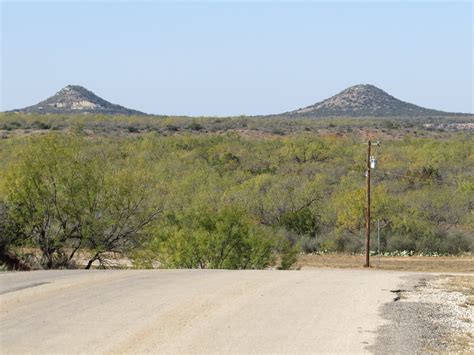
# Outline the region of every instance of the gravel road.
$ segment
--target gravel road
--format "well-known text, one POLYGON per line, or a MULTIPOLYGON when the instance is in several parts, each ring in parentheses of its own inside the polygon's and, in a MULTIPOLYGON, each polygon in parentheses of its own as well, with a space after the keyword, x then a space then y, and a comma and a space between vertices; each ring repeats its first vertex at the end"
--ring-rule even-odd
POLYGON ((377 339, 377 332, 390 322, 379 312, 397 296, 391 291, 399 288, 409 280, 414 283, 422 274, 390 271, 318 269, 299 271, 150 270, 101 271, 97 270, 45 271, 0 274, 0 330, 1 352, 5 354, 24 353, 271 353, 339 353, 384 352, 384 347, 377 339))

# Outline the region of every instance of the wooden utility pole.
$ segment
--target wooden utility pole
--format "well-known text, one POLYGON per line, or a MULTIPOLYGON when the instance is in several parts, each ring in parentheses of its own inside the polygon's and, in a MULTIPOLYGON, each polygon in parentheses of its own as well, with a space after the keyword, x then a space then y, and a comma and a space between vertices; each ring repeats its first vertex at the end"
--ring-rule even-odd
POLYGON ((371 216, 370 211, 371 213, 371 189, 370 191, 371 183, 371 142, 369 139, 368 143, 367 160, 367 170, 366 174, 367 184, 367 189, 366 222, 366 226, 365 249, 365 263, 364 267, 370 267, 370 260, 369 262, 370 254, 370 240, 371 226, 370 222, 371 216))

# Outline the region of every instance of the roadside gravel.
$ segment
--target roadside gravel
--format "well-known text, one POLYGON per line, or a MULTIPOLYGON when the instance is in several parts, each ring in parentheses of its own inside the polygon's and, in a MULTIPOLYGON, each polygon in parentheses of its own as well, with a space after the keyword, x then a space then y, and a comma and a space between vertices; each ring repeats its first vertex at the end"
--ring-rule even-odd
MULTIPOLYGON (((405 281, 394 294, 394 301, 381 307, 381 315, 390 322, 378 328, 378 335, 376 343, 367 349, 377 354, 395 353, 402 354, 449 352, 459 352, 474 353, 474 313, 472 305, 468 300, 469 295, 454 290, 447 284, 457 276, 443 275, 425 275, 421 276, 405 276, 405 281)), ((474 282, 474 275, 471 280, 474 282)))

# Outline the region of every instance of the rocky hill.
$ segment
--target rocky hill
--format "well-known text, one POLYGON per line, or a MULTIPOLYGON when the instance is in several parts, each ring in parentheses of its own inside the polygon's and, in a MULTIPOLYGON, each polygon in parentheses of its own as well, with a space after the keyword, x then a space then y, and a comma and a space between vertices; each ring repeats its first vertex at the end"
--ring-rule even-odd
POLYGON ((283 116, 333 117, 331 116, 359 117, 398 117, 439 116, 454 115, 456 114, 421 107, 413 104, 402 101, 390 95, 386 92, 370 84, 351 86, 334 96, 310 106, 293 111, 284 113, 283 116))
POLYGON ((13 110, 13 112, 47 114, 73 114, 84 113, 97 114, 120 115, 146 115, 145 113, 123 107, 119 105, 113 104, 99 97, 92 92, 81 86, 75 85, 68 85, 62 89, 53 96, 35 105, 21 109, 13 110))
MULTIPOLYGON (((386 92, 370 84, 364 84, 350 87, 327 99, 307 107, 284 113, 270 116, 289 117, 306 117, 310 118, 329 117, 436 117, 459 115, 470 115, 472 114, 453 113, 424 108, 413 104, 402 101, 390 95, 386 92)), ((83 113, 92 114, 121 115, 148 115, 142 112, 111 103, 99 97, 92 92, 81 86, 75 85, 68 85, 51 97, 35 105, 9 112, 45 114, 79 114, 83 113)))

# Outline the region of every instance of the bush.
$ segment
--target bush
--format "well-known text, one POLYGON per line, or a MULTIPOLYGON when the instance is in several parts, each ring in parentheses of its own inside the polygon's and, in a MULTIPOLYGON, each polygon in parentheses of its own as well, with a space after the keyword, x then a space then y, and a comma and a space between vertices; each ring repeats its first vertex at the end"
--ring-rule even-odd
POLYGON ((278 251, 280 256, 280 264, 277 269, 283 270, 287 270, 291 268, 297 261, 298 251, 298 247, 296 246, 292 246, 290 242, 287 240, 282 240, 282 242, 280 243, 278 251))
POLYGON ((130 124, 127 128, 128 132, 132 133, 136 133, 140 132, 139 128, 135 126, 131 125, 130 124))
POLYGON ((179 131, 179 127, 175 125, 169 124, 167 125, 166 126, 166 130, 169 131, 174 132, 179 131))
POLYGON ((300 243, 301 251, 305 253, 313 253, 319 250, 321 246, 319 240, 317 240, 317 238, 305 236, 303 236, 300 241, 300 243))
POLYGON ((443 238, 440 243, 440 249, 443 253, 454 254, 454 255, 463 253, 464 252, 468 252, 472 250, 474 246, 474 237, 465 235, 464 234, 456 233, 457 234, 448 235, 443 238))
POLYGON ((206 268, 229 269, 259 269, 267 267, 273 263, 273 257, 272 253, 274 244, 267 234, 252 223, 248 216, 241 209, 225 208, 216 213, 209 212, 191 213, 179 218, 173 216, 169 217, 171 224, 167 230, 163 231, 159 240, 162 258, 165 266, 177 268, 206 268))
POLYGON ((31 128, 35 129, 46 130, 50 129, 51 127, 51 125, 47 123, 39 121, 35 121, 31 124, 31 128))
POLYGON ((472 249, 472 237, 470 240, 466 235, 460 234, 447 234, 447 233, 438 231, 438 233, 433 234, 426 236, 417 243, 416 250, 421 252, 425 254, 430 254, 434 253, 441 254, 453 254, 453 255, 468 251, 472 249))
POLYGON ((18 129, 22 127, 22 124, 18 122, 14 121, 12 122, 8 122, 3 124, 3 129, 10 131, 18 129))
POLYGON ((188 126, 188 130, 189 129, 196 131, 200 131, 204 129, 204 127, 198 123, 194 122, 192 123, 188 126))
POLYGON ((152 269, 153 267, 153 261, 155 261, 156 256, 151 249, 146 249, 143 248, 136 250, 131 253, 130 256, 132 262, 133 268, 140 269, 152 269))
POLYGON ((304 208, 297 211, 290 211, 283 214, 280 219, 280 224, 287 229, 296 233, 300 235, 314 235, 319 229, 319 224, 318 218, 314 214, 309 208, 304 208))
POLYGON ((414 239, 410 238, 410 236, 406 235, 393 235, 388 241, 387 249, 390 251, 405 250, 412 251, 416 250, 416 243, 414 239))

